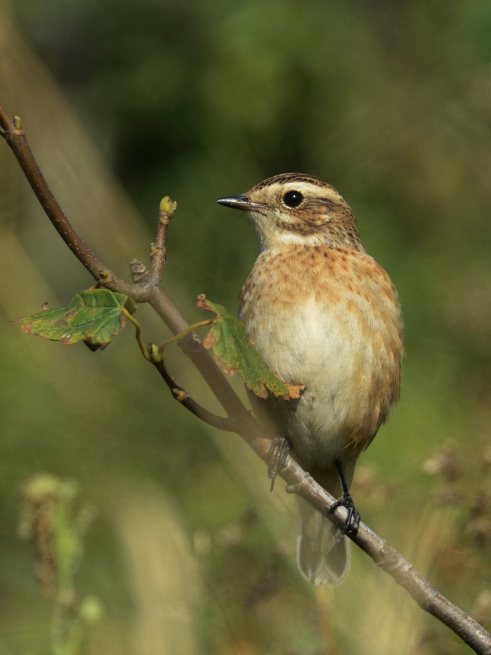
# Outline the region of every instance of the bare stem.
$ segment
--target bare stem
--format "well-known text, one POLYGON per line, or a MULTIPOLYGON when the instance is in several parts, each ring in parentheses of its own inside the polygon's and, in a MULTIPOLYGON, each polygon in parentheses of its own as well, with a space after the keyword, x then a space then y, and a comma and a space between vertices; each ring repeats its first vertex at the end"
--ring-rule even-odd
MULTIPOLYGON (((190 328, 171 301, 159 287, 165 260, 165 242, 167 223, 160 221, 151 257, 151 276, 142 275, 141 283, 129 284, 118 278, 100 262, 75 231, 52 194, 33 157, 18 119, 12 120, 0 104, 0 132, 14 153, 30 184, 49 218, 67 245, 97 281, 103 286, 130 296, 137 302, 148 302, 180 341, 183 351, 191 359, 227 414, 228 418, 216 416, 191 399, 169 374, 162 361, 152 361, 176 398, 195 415, 209 424, 239 434, 267 464, 271 463, 271 439, 243 404, 195 334, 190 332, 195 326, 190 328)), ((491 635, 462 610, 451 603, 430 585, 401 554, 361 523, 357 534, 348 536, 400 585, 404 587, 422 608, 440 620, 458 635, 479 655, 491 655, 491 635)), ((289 455, 282 470, 278 472, 292 488, 338 527, 343 527, 347 509, 340 507, 331 515, 329 510, 336 500, 311 478, 289 455)), ((130 318, 137 328, 140 348, 152 360, 152 356, 142 344, 137 321, 130 318)))
POLYGON ((151 253, 150 257, 151 261, 151 276, 154 284, 160 285, 162 279, 165 262, 167 257, 166 238, 168 226, 171 219, 175 213, 177 208, 177 202, 172 202, 167 195, 160 203, 160 209, 158 219, 158 224, 155 241, 152 245, 151 253))
POLYGON ((118 278, 101 262, 80 237, 69 221, 52 193, 33 156, 21 126, 20 118, 15 117, 13 121, 0 103, 0 135, 4 138, 16 157, 27 179, 40 203, 53 225, 67 245, 77 258, 87 269, 98 283, 114 291, 122 292, 140 302, 143 300, 142 288, 135 285, 131 285, 118 278))
POLYGON ((216 428, 227 431, 236 432, 236 419, 221 417, 211 412, 192 399, 170 374, 165 365, 164 360, 153 361, 156 368, 171 391, 174 398, 198 418, 208 424, 216 428))

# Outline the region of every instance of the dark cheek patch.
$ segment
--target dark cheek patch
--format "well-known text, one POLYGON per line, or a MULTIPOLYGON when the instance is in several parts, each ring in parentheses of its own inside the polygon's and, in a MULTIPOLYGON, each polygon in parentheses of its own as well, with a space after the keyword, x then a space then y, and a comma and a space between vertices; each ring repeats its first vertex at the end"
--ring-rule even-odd
POLYGON ((315 225, 305 221, 292 223, 286 222, 279 222, 278 227, 284 231, 286 231, 306 236, 320 232, 319 231, 319 227, 316 223, 315 225))

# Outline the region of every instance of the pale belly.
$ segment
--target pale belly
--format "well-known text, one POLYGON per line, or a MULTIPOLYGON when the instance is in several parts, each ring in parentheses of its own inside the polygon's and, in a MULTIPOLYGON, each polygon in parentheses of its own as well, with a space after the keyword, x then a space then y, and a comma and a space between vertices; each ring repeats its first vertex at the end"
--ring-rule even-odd
POLYGON ((330 467, 336 458, 355 461, 361 451, 370 443, 387 414, 391 403, 398 397, 400 382, 400 363, 402 347, 398 304, 367 302, 364 296, 340 296, 337 302, 324 302, 315 291, 293 298, 266 297, 262 291, 249 286, 243 295, 240 314, 249 336, 272 371, 280 375, 286 382, 306 385, 299 400, 251 398, 254 410, 275 428, 276 432, 290 440, 302 465, 308 469, 313 465, 323 468, 330 467))
POLYGON ((284 320, 270 320, 263 314, 260 320, 249 326, 249 336, 271 369, 289 383, 305 385, 305 389, 298 400, 287 401, 280 399, 253 400, 255 409, 270 416, 281 435, 288 438, 307 468, 313 460, 319 466, 328 466, 343 448, 350 435, 368 410, 368 394, 366 388, 370 384, 374 354, 372 348, 361 342, 356 327, 343 317, 317 312, 313 299, 293 315, 289 314, 284 320), (356 389, 353 384, 355 380, 362 388, 356 389))

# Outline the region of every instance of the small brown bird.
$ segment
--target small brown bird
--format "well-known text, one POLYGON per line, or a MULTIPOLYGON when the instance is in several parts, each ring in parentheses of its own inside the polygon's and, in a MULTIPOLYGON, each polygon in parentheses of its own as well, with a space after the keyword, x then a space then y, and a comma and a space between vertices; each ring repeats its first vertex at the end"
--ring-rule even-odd
MULTIPOLYGON (((396 290, 385 271, 364 249, 352 211, 346 202, 332 186, 313 176, 289 172, 266 179, 241 196, 222 198, 217 203, 246 211, 259 237, 261 252, 242 289, 239 299, 239 314, 249 336, 270 368, 288 383, 305 385, 305 389, 298 400, 250 397, 258 418, 291 444, 293 456, 322 486, 349 509, 349 518, 344 531, 356 530, 359 519, 349 492, 356 462, 361 452, 368 447, 401 391, 402 321, 396 290)), ((350 563, 350 544, 346 536, 334 538, 330 522, 303 499, 298 498, 301 518, 298 542, 298 564, 303 575, 314 585, 340 585, 346 578, 350 563)))

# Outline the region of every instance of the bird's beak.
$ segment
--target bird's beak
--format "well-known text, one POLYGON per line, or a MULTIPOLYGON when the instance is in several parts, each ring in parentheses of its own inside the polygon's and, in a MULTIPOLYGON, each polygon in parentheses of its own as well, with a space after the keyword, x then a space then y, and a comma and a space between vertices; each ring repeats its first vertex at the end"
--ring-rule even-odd
POLYGON ((253 211, 264 206, 262 204, 253 202, 247 196, 241 195, 243 196, 237 196, 220 198, 216 202, 222 205, 241 210, 246 211, 253 211))

